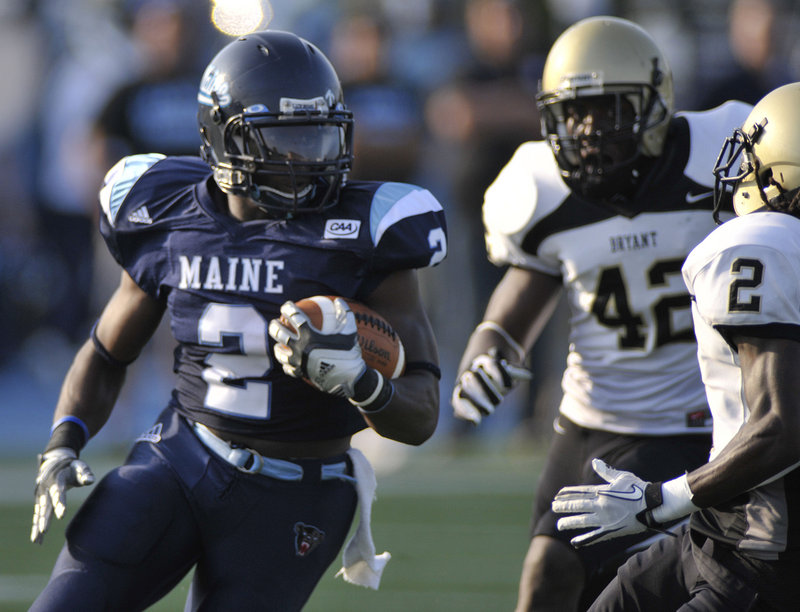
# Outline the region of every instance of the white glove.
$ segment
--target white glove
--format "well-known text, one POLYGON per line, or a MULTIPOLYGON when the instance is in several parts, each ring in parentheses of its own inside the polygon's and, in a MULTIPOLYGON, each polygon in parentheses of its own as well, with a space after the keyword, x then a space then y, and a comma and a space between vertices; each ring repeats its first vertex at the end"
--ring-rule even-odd
POLYGON ((593 531, 572 538, 571 543, 577 547, 638 533, 650 529, 660 530, 661 525, 652 516, 651 510, 662 504, 661 485, 642 480, 633 473, 612 468, 600 459, 595 458, 592 463, 593 468, 598 475, 609 483, 604 485, 585 485, 564 487, 556 495, 551 505, 553 512, 572 514, 558 520, 557 526, 560 531, 596 527, 593 531))
POLYGON ((34 513, 30 539, 34 543, 41 543, 54 514, 58 520, 63 517, 66 509, 66 492, 71 488, 93 484, 95 479, 94 475, 88 465, 77 458, 77 454, 73 449, 65 447, 57 447, 40 456, 40 463, 39 470, 36 480, 34 513))
POLYGON ((281 363, 285 373, 293 377, 306 379, 319 389, 330 394, 347 397, 353 397, 355 383, 365 371, 366 367, 357 338, 357 329, 354 315, 345 301, 337 297, 334 301, 334 322, 326 321, 326 327, 330 330, 325 333, 315 328, 306 314, 297 308, 293 301, 286 301, 281 308, 281 314, 293 325, 294 331, 276 319, 270 321, 268 333, 276 341, 274 352, 276 359, 281 363))
POLYGON ((528 380, 532 378, 531 372, 523 367, 512 364, 497 354, 497 349, 493 347, 488 353, 479 355, 472 360, 470 367, 461 373, 452 394, 451 401, 456 417, 477 424, 481 422, 482 416, 491 415, 507 393, 521 380, 528 380))

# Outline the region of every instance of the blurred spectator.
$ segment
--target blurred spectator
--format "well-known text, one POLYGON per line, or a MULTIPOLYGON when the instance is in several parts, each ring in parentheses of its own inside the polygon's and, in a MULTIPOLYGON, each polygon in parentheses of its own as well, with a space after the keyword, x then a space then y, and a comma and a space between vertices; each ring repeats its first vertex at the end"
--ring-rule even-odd
MULTIPOLYGON (((209 40, 213 36, 223 37, 210 25, 208 4, 190 0, 122 0, 119 18, 129 37, 134 69, 127 72, 127 78, 108 94, 94 121, 92 135, 93 165, 98 171, 97 181, 92 185, 92 207, 97 207, 97 193, 103 176, 121 157, 139 153, 197 156, 201 147, 197 124, 197 93, 202 73, 214 50, 222 46, 209 40)), ((123 391, 112 419, 104 434, 113 438, 144 428, 153 416, 141 407, 148 404, 144 392, 154 397, 167 392, 171 383, 171 353, 174 343, 168 325, 164 322, 146 348, 147 358, 138 360, 128 371, 128 378, 144 384, 129 384, 123 391)), ((119 283, 119 269, 94 230, 95 255, 92 303, 97 311, 119 283)))
POLYGON ((18 355, 19 348, 28 333, 34 328, 47 305, 46 284, 48 265, 41 253, 33 202, 33 183, 36 150, 34 138, 36 101, 41 93, 47 46, 45 32, 21 0, 0 5, 0 66, 6 85, 0 105, 0 204, 0 296, 0 331, 3 341, 0 345, 0 362, 18 355))
MULTIPOLYGON (((437 304, 442 323, 438 328, 445 381, 453 379, 459 355, 448 353, 460 346, 474 324, 503 272, 488 262, 485 256, 481 211, 484 191, 521 142, 540 137, 539 115, 535 103, 535 93, 543 59, 527 50, 526 21, 518 3, 513 0, 469 0, 464 4, 463 21, 471 56, 470 60, 452 81, 435 90, 428 98, 425 109, 426 125, 434 140, 438 165, 432 172, 449 172, 450 192, 444 197, 452 239, 450 257, 442 266, 438 277, 447 281, 430 289, 442 293, 431 297, 430 302, 437 304)), ((437 318, 437 308, 432 306, 432 317, 437 318)))
MULTIPOLYGON (((542 58, 523 54, 523 15, 514 0, 468 0, 464 10, 464 24, 473 59, 452 82, 440 88, 429 97, 426 107, 426 124, 434 137, 452 146, 459 160, 453 178, 454 213, 459 221, 463 221, 465 232, 459 234, 474 245, 483 243, 481 212, 484 191, 522 140, 539 137, 540 133, 539 118, 534 99, 542 58)), ((478 249, 470 248, 472 260, 469 265, 479 286, 476 297, 480 309, 499 278, 499 272, 489 264, 478 249)))
POLYGON ((94 228, 93 222, 97 190, 102 173, 95 162, 90 139, 91 123, 108 93, 130 69, 125 36, 114 26, 111 9, 88 0, 66 3, 53 0, 43 0, 38 6, 40 22, 46 34, 44 46, 51 62, 42 93, 38 110, 38 153, 35 177, 38 223, 42 236, 41 256, 47 260, 46 293, 35 344, 45 347, 52 357, 59 345, 69 345, 85 338, 89 330, 94 228))
POLYGON ((630 9, 635 6, 637 2, 623 2, 612 0, 547 0, 548 7, 555 22, 556 30, 560 31, 572 24, 587 17, 602 15, 618 15, 620 5, 627 5, 630 9))
POLYGON ((101 167, 107 169, 123 156, 136 153, 162 153, 166 155, 198 155, 200 143, 196 125, 197 88, 206 57, 199 57, 198 49, 209 45, 199 35, 191 0, 127 0, 123 13, 123 20, 129 29, 138 64, 138 71, 133 79, 125 83, 110 95, 95 124, 96 134, 102 150, 101 167), (199 48, 196 43, 204 43, 199 48))
POLYGON ((703 88, 700 96, 698 108, 712 108, 729 99, 741 100, 753 104, 774 88, 792 81, 797 77, 790 68, 783 44, 782 27, 786 12, 779 0, 733 0, 728 13, 728 42, 731 59, 730 69, 720 77, 707 79, 708 86, 703 88))
POLYGON ((463 2, 454 2, 450 0, 408 0, 402 3, 389 0, 382 0, 381 4, 393 31, 389 62, 391 73, 406 82, 413 83, 416 90, 424 96, 454 78, 472 58, 464 33, 463 14, 463 2))
POLYGON ((353 111, 356 123, 354 134, 354 163, 351 177, 355 179, 379 176, 391 181, 412 182, 416 171, 423 128, 420 102, 413 88, 388 72, 387 55, 390 31, 381 15, 374 11, 347 13, 332 27, 329 57, 339 73, 347 106, 353 111))
MULTIPOLYGON (((129 35, 132 47, 131 54, 135 68, 129 71, 125 80, 108 93, 94 120, 92 136, 93 166, 99 174, 92 184, 92 208, 96 206, 97 194, 103 174, 124 156, 139 153, 160 153, 166 155, 199 155, 200 141, 195 117, 197 110, 197 91, 204 66, 210 58, 208 50, 222 46, 207 42, 212 30, 208 17, 207 7, 192 0, 124 0, 120 7, 119 18, 129 35)), ((99 307, 118 283, 117 268, 102 245, 98 250, 95 270, 94 301, 99 307)))

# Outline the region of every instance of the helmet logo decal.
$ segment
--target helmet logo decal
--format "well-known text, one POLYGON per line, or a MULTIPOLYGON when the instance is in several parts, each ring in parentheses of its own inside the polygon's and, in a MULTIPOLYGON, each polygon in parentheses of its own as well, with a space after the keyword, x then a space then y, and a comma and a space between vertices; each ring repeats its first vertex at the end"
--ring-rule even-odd
POLYGON ((327 114, 331 106, 325 98, 321 96, 316 98, 306 99, 302 99, 288 98, 284 97, 280 99, 280 110, 281 114, 292 115, 298 113, 316 112, 323 114, 327 114))
POLYGON ((593 71, 594 72, 564 74, 561 78, 559 85, 559 89, 571 89, 587 87, 602 87, 604 84, 604 73, 601 71, 593 71))
POLYGON ((202 78, 198 94, 198 102, 210 106, 214 104, 212 100, 212 93, 217 93, 218 102, 221 107, 226 107, 231 103, 230 86, 226 74, 220 72, 211 64, 204 74, 202 78))

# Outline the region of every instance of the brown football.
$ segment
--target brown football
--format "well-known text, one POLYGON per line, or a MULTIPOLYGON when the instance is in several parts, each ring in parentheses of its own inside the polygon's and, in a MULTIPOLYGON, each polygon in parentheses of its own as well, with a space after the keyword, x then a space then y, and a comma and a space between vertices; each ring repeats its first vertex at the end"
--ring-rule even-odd
MULTIPOLYGON (((356 318, 358 339, 366 365, 377 370, 387 378, 396 378, 402 374, 405 366, 405 357, 403 345, 398 335, 385 318, 364 304, 348 298, 344 298, 356 318)), ((319 295, 295 301, 296 306, 308 316, 313 326, 322 331, 327 331, 325 317, 333 317, 334 308, 333 301, 336 297, 319 295)), ((282 315, 281 323, 289 324, 282 315)))

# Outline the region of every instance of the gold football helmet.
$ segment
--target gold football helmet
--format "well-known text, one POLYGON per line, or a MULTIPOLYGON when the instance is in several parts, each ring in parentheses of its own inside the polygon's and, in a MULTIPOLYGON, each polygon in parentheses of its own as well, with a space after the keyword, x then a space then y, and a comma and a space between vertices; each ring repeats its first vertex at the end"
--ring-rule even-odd
POLYGON ((554 43, 546 59, 537 104, 542 116, 542 130, 552 149, 565 181, 573 190, 586 196, 606 199, 618 193, 630 195, 647 160, 662 154, 669 122, 674 110, 673 79, 667 61, 650 35, 641 27, 627 20, 603 16, 581 20, 562 33, 554 43), (570 129, 570 115, 580 122, 580 112, 602 114, 607 118, 601 127, 596 121, 586 129, 570 129))
POLYGON ((797 200, 800 186, 800 83, 792 83, 780 87, 767 94, 756 104, 741 127, 726 139, 714 168, 715 182, 715 215, 725 194, 732 192, 734 211, 740 216, 765 207, 774 210, 800 215, 800 204, 797 200))

